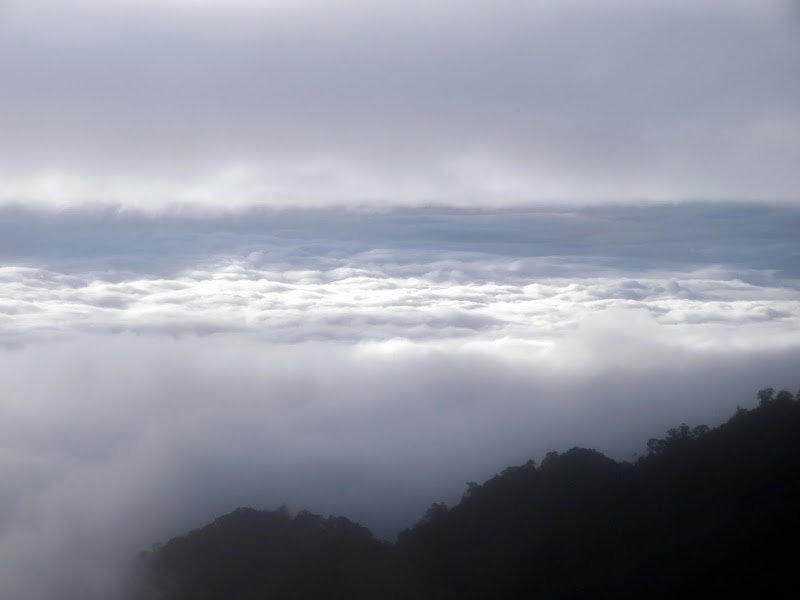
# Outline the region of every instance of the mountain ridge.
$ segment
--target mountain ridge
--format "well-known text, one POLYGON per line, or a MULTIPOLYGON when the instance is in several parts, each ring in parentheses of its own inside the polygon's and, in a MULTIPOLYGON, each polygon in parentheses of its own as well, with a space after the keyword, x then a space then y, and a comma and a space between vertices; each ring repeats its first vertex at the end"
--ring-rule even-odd
POLYGON ((292 514, 285 506, 268 512, 244 507, 141 555, 124 600, 206 600, 273 598, 411 599, 559 597, 582 598, 643 596, 657 598, 689 593, 754 593, 776 597, 796 591, 792 554, 782 550, 800 534, 800 396, 769 388, 759 391, 757 408, 737 410, 729 420, 717 427, 681 425, 647 442, 647 452, 634 463, 618 462, 593 449, 576 447, 562 453, 549 452, 538 467, 534 461, 506 468, 482 484, 470 482, 460 502, 451 507, 435 502, 418 522, 400 533, 395 543, 377 540, 367 528, 344 517, 324 517, 304 511, 292 514))

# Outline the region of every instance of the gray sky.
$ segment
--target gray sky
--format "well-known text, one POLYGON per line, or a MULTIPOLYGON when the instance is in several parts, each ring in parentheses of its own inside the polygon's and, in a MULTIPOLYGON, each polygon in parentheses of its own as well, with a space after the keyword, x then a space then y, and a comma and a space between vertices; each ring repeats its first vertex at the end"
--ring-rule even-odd
POLYGON ((798 200, 800 141, 800 30, 793 3, 774 0, 543 1, 455 2, 191 1, 5 0, 0 15, 0 177, 2 202, 65 204, 99 202, 161 210, 176 203, 208 206, 367 204, 519 205, 533 202, 690 199, 798 200))
POLYGON ((767 386, 796 390, 800 340, 800 22, 796 3, 765 0, 541 1, 340 2, 227 0, 0 0, 0 490, 0 597, 31 600, 103 598, 135 552, 241 505, 272 508, 279 504, 352 517, 388 537, 411 523, 434 501, 457 502, 467 480, 481 481, 506 466, 582 444, 624 460, 679 422, 717 424, 767 386))

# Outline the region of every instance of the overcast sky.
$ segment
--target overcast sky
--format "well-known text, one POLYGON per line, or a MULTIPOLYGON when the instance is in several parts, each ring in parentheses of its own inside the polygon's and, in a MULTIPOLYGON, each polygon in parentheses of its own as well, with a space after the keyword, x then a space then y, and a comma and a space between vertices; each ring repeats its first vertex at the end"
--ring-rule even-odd
POLYGON ((800 15, 794 2, 736 0, 401 2, 290 0, 0 0, 0 506, 0 597, 27 600, 104 598, 136 552, 242 505, 345 514, 386 537, 413 523, 433 501, 456 502, 469 480, 482 481, 506 466, 581 444, 629 461, 651 438, 680 423, 718 425, 766 385, 797 391, 800 338, 800 15))
POLYGON ((301 0, 229 1, 197 0, 5 0, 0 6, 0 172, 2 201, 63 205, 96 201, 163 210, 170 201, 216 208, 257 204, 281 205, 376 204, 516 205, 534 202, 570 201, 726 199, 797 201, 800 155, 800 22, 795 2, 776 0, 594 0, 389 2, 301 0))

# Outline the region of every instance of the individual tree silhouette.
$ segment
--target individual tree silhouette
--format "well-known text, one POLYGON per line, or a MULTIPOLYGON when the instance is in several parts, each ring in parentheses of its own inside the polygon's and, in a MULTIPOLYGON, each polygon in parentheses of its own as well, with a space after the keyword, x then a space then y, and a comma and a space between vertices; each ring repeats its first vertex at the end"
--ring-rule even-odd
POLYGON ((757 397, 761 406, 772 401, 774 394, 774 389, 770 387, 761 390, 757 393, 757 397))

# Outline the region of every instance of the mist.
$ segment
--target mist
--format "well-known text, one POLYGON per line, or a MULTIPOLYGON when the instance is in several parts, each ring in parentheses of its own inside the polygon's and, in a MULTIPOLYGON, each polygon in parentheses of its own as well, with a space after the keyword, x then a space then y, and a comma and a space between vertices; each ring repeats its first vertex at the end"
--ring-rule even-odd
POLYGON ((719 424, 731 415, 737 404, 751 406, 753 384, 794 385, 800 351, 707 353, 668 349, 630 332, 623 346, 608 341, 609 330, 600 328, 565 342, 565 356, 506 355, 500 350, 424 350, 409 344, 342 346, 309 342, 290 346, 248 342, 230 336, 184 340, 128 336, 80 336, 63 343, 36 344, 3 353, 3 493, 2 536, 3 592, 15 597, 48 597, 60 590, 93 590, 99 594, 113 588, 139 551, 242 505, 272 508, 282 504, 328 514, 346 514, 387 538, 416 521, 432 501, 457 501, 469 480, 481 481, 506 466, 577 445, 596 448, 620 460, 632 460, 650 438, 681 422, 719 424), (590 356, 604 355, 603 366, 569 356, 573 344, 590 356))

